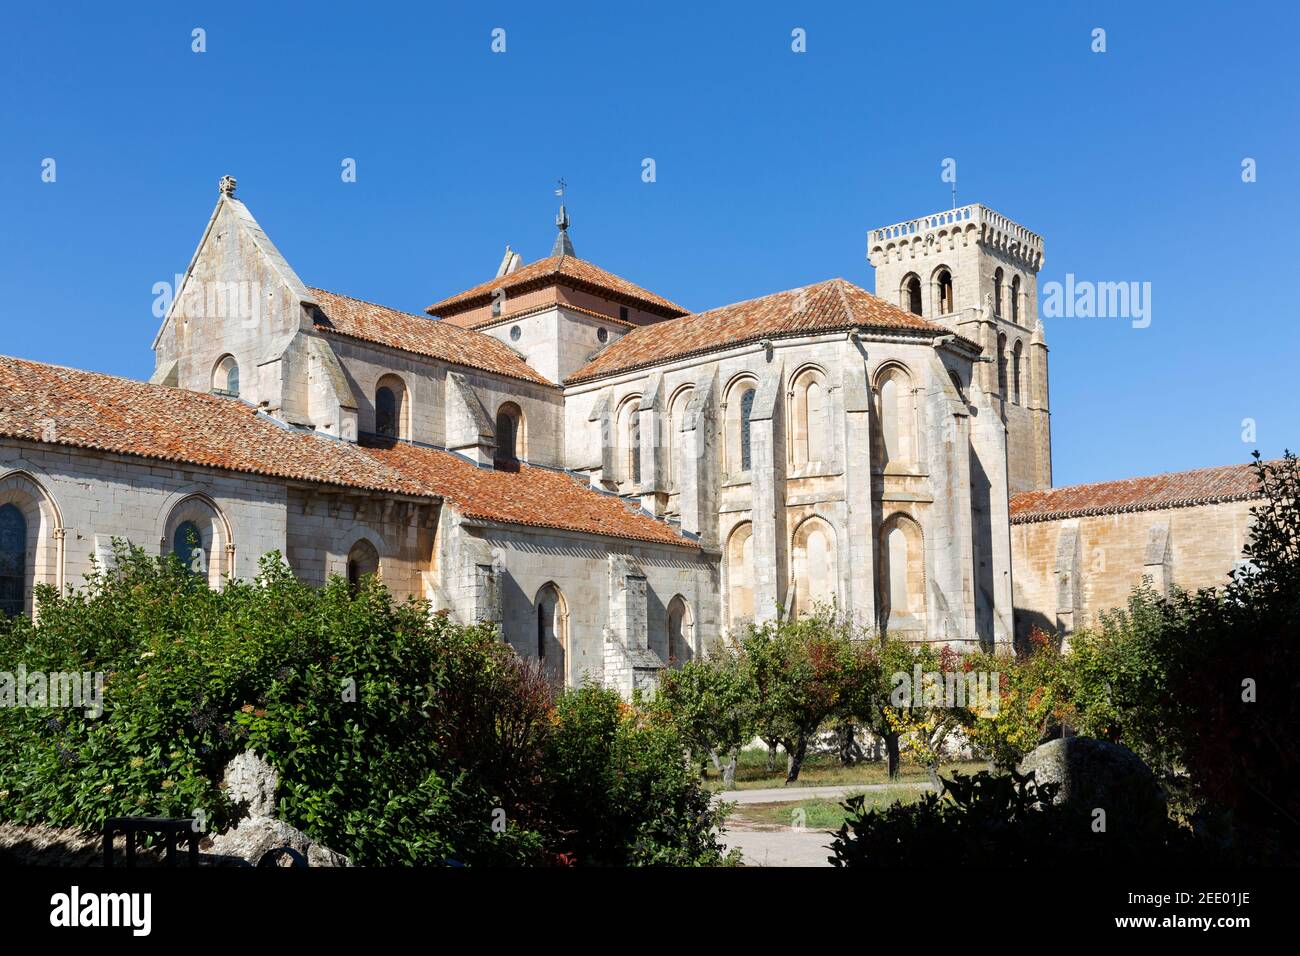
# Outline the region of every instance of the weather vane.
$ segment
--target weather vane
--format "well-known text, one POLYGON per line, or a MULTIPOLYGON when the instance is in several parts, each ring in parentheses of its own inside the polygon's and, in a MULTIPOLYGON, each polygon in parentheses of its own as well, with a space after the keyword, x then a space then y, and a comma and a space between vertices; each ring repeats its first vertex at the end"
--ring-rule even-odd
POLYGON ((564 178, 557 179, 557 188, 553 191, 557 197, 563 197, 564 195, 567 184, 564 178))

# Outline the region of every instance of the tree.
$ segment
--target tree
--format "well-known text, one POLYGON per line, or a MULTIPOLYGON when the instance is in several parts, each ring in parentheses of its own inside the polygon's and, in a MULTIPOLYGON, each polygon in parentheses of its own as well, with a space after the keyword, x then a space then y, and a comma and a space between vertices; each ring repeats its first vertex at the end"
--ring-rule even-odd
POLYGON ((756 690, 747 658, 719 642, 708 656, 689 661, 677 669, 664 672, 655 703, 666 711, 693 755, 709 754, 723 776, 723 785, 727 790, 734 787, 736 764, 740 748, 755 737, 756 716, 755 709, 756 690))
POLYGON ((841 708, 847 670, 851 661, 851 624, 837 617, 833 609, 818 607, 811 615, 794 621, 772 621, 750 627, 743 641, 743 652, 748 661, 756 694, 756 723, 761 737, 778 740, 788 753, 787 784, 797 780, 809 743, 824 723, 841 708))

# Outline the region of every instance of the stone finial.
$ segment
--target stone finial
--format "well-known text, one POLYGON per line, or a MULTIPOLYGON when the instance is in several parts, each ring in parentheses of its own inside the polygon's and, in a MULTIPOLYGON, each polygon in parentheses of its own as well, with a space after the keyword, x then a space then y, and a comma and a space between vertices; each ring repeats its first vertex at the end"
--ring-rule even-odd
POLYGON ((225 175, 219 180, 219 191, 222 196, 233 197, 237 186, 237 181, 233 176, 225 175))
POLYGON ((570 222, 565 206, 562 204, 555 221, 559 231, 552 250, 552 257, 561 256, 575 256, 574 249, 568 234, 570 222))

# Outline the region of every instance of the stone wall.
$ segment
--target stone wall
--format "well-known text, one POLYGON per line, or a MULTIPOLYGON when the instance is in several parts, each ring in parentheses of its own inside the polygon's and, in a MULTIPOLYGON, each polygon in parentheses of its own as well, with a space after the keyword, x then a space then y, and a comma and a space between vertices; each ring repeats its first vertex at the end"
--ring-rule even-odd
POLYGON ((1249 534, 1251 500, 1037 521, 1015 520, 1011 526, 1017 640, 1023 640, 1034 626, 1065 634, 1094 622, 1100 612, 1125 606, 1133 588, 1146 578, 1162 593, 1172 585, 1188 590, 1225 585, 1249 534))

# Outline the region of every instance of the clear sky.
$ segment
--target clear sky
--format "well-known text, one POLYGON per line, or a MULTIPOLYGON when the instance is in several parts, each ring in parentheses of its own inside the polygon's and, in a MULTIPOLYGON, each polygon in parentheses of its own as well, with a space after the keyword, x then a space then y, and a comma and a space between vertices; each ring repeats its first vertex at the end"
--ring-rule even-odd
POLYGON ((695 310, 839 276, 875 290, 865 251, 867 229, 949 207, 941 161, 957 160, 958 202, 983 202, 1046 237, 1041 281, 1151 282, 1150 327, 1121 318, 1048 318, 1056 484, 1244 461, 1256 444, 1269 457, 1298 446, 1300 214, 1297 37, 1300 19, 1294 3, 544 3, 228 3, 10 4, 0 42, 0 353, 144 378, 153 371, 154 285, 185 269, 226 175, 305 282, 411 311, 492 276, 507 241, 529 261, 550 252, 557 177, 565 177, 576 253, 695 310), (1255 159, 1258 181, 1242 182, 1242 159, 1255 159), (806 30, 806 53, 792 52, 793 29, 806 30), (192 52, 194 28, 206 30, 206 53, 192 52), (493 29, 505 29, 505 53, 491 51, 493 29), (1092 52, 1094 28, 1106 30, 1106 52, 1092 52), (655 160, 656 182, 642 182, 643 159, 655 160), (1258 441, 1242 442, 1245 418, 1254 419, 1258 441), (341 181, 346 158, 356 160, 356 182, 341 181), (55 182, 42 182, 44 159, 55 159, 55 182))

